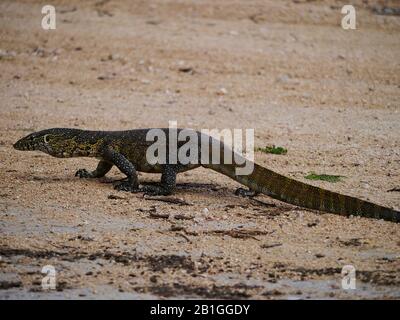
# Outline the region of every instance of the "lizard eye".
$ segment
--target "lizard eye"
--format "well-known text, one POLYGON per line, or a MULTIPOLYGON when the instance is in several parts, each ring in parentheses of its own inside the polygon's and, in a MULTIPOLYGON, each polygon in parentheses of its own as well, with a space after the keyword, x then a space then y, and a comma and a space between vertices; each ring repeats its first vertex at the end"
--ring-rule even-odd
POLYGON ((43 139, 46 144, 49 143, 49 135, 45 135, 43 138, 43 139))

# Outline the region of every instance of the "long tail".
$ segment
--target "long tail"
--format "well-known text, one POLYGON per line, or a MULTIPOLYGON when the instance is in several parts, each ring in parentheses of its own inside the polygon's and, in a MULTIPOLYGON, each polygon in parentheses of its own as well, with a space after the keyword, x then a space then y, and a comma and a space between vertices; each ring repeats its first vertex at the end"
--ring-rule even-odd
POLYGON ((254 171, 249 175, 236 175, 235 164, 207 164, 203 166, 223 174, 231 178, 255 191, 259 192, 288 203, 306 208, 319 210, 347 216, 354 215, 391 221, 400 222, 400 212, 395 210, 353 197, 341 194, 317 187, 289 178, 254 163, 254 171))

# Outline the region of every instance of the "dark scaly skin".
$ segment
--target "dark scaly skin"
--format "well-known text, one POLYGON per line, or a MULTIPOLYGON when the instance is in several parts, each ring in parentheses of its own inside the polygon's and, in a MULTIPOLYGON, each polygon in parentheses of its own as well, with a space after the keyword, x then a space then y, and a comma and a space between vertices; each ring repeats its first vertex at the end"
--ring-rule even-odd
MULTIPOLYGON (((94 157, 100 160, 97 168, 92 172, 80 168, 75 175, 84 178, 98 178, 103 176, 115 165, 128 179, 115 186, 118 190, 134 192, 143 192, 156 195, 169 195, 175 191, 177 173, 183 172, 201 166, 211 169, 225 175, 250 188, 251 193, 262 193, 285 202, 303 207, 347 216, 355 215, 391 221, 400 222, 400 212, 392 209, 356 198, 316 187, 287 177, 255 164, 253 172, 249 175, 236 175, 237 164, 224 164, 225 151, 228 147, 221 142, 207 136, 206 138, 220 146, 221 164, 214 164, 210 161, 206 164, 167 164, 149 164, 146 159, 146 151, 153 141, 146 141, 146 134, 151 129, 141 129, 125 131, 89 131, 76 129, 56 128, 33 133, 23 138, 14 144, 14 148, 18 150, 39 150, 53 156, 62 158, 73 157, 94 157), (161 173, 161 183, 157 186, 140 186, 137 175, 137 171, 152 173, 161 173)), ((201 159, 202 150, 199 142, 199 159, 201 159)), ((178 142, 178 151, 181 146, 186 142, 178 142)), ((212 152, 210 146, 209 154, 210 160, 212 152)), ((196 131, 199 138, 203 135, 196 131)), ((162 129, 167 133, 169 129, 162 129)), ((227 151, 232 153, 231 148, 227 151)))
POLYGON ((166 195, 170 194, 175 190, 177 173, 192 169, 201 165, 150 165, 146 159, 146 150, 154 142, 145 140, 148 129, 109 132, 103 131, 89 131, 77 129, 59 128, 45 130, 31 134, 23 138, 14 144, 14 148, 18 150, 39 150, 55 157, 63 158, 76 157, 94 157, 100 160, 97 168, 93 171, 89 171, 85 169, 79 169, 75 175, 81 178, 99 178, 103 176, 115 165, 120 171, 126 175, 128 179, 115 186, 116 190, 135 192, 145 192, 146 194, 161 195, 166 195), (150 185, 139 187, 137 171, 152 173, 162 173, 161 184, 157 186, 150 185))

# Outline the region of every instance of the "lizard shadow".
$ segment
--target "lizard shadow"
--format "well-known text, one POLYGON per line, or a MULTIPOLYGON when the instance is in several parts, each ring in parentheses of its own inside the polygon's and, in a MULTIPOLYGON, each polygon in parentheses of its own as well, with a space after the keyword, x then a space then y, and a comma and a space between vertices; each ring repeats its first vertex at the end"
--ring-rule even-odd
MULTIPOLYGON (((272 214, 274 215, 288 211, 293 210, 292 206, 279 205, 263 201, 262 198, 248 197, 244 197, 236 195, 234 190, 227 187, 212 183, 192 182, 184 182, 176 184, 176 193, 172 196, 182 196, 184 195, 191 196, 208 201, 217 201, 221 204, 221 199, 225 199, 222 202, 226 203, 226 207, 233 207, 237 206, 243 208, 256 207, 273 210, 272 214)), ((88 179, 83 179, 70 175, 48 176, 41 176, 35 175, 27 180, 36 181, 43 184, 44 183, 54 184, 59 183, 81 182, 90 183, 91 185, 100 184, 110 185, 110 191, 114 190, 113 189, 112 185, 118 182, 126 180, 128 178, 120 178, 117 176, 88 179)), ((158 185, 161 181, 147 177, 141 180, 141 185, 158 185)), ((18 178, 26 180, 27 176, 21 176, 18 178)), ((272 215, 270 211, 268 211, 268 215, 272 215)))
MULTIPOLYGON (((231 201, 234 199, 246 199, 249 201, 258 201, 260 206, 269 207, 272 205, 259 200, 255 198, 237 196, 234 191, 224 186, 217 185, 219 184, 195 182, 183 182, 181 183, 177 183, 176 188, 176 195, 191 195, 195 195, 210 199, 215 199, 220 200, 222 195, 227 201, 231 201)), ((112 185, 115 183, 126 180, 128 178, 122 178, 118 179, 118 176, 108 177, 107 176, 99 178, 87 179, 82 179, 71 175, 49 176, 42 176, 34 175, 28 180, 46 183, 63 183, 83 181, 95 184, 108 184, 112 185)), ((141 179, 141 185, 157 185, 160 183, 158 179, 141 179)), ((20 176, 21 179, 27 179, 26 176, 20 176)))
MULTIPOLYGON (((57 183, 74 182, 72 181, 81 182, 89 182, 95 184, 112 184, 127 180, 127 178, 109 177, 105 176, 100 178, 81 178, 69 175, 49 176, 45 176, 33 175, 28 178, 25 176, 18 176, 17 178, 25 180, 36 181, 46 183, 57 183)), ((191 183, 177 183, 176 188, 178 192, 184 191, 200 193, 205 193, 216 192, 225 189, 214 184, 208 183, 198 183, 195 182, 191 183)), ((140 184, 145 185, 159 185, 159 181, 155 179, 154 180, 148 179, 141 179, 140 184)))

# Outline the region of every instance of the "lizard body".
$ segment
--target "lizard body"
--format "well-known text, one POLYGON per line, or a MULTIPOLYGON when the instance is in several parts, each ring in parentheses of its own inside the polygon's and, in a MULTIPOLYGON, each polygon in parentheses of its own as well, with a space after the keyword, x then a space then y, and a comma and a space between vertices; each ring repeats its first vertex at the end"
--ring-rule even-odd
MULTIPOLYGON (((205 163, 195 163, 167 162, 163 164, 150 164, 146 157, 146 150, 155 142, 146 140, 146 135, 150 129, 142 129, 122 131, 93 131, 63 128, 54 128, 33 133, 21 139, 14 144, 14 148, 18 150, 39 150, 55 157, 65 158, 70 157, 94 157, 100 160, 97 168, 93 171, 79 169, 75 175, 84 178, 98 178, 103 176, 115 165, 128 179, 115 186, 117 190, 167 195, 174 192, 176 184, 176 174, 202 166, 223 174, 248 187, 255 192, 265 194, 279 200, 306 208, 324 211, 348 216, 355 215, 400 222, 400 212, 389 208, 356 198, 313 186, 284 176, 254 163, 254 170, 248 175, 237 175, 235 170, 238 166, 235 161, 230 164, 224 161, 225 154, 234 153, 230 148, 214 138, 206 136, 212 146, 218 145, 221 159, 220 163, 213 163, 209 161, 205 163), (137 171, 162 174, 160 185, 152 185, 140 186, 137 175, 137 171)), ((199 160, 204 151, 198 143, 199 160)), ((186 143, 178 142, 176 152, 186 143)), ((207 150, 211 158, 213 150, 207 150)), ((168 135, 168 129, 161 129, 168 135)), ((199 137, 204 134, 195 132, 199 137)), ((245 160, 240 155, 237 159, 245 160)), ((169 139, 165 142, 168 146, 169 139)))

